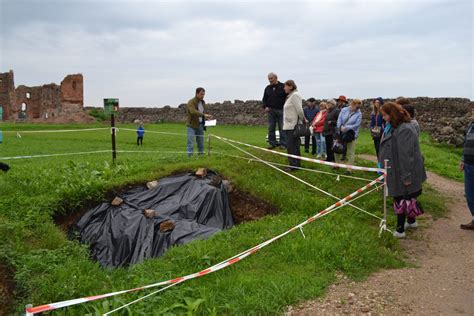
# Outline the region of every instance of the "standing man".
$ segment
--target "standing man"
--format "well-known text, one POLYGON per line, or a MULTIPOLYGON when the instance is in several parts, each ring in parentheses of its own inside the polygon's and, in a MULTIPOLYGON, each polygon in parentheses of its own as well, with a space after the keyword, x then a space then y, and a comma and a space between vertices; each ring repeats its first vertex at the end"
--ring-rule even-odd
POLYGON ((337 123, 340 111, 337 105, 335 100, 332 99, 327 101, 327 106, 326 119, 324 125, 323 131, 323 135, 326 141, 326 150, 327 156, 326 161, 330 162, 334 162, 335 158, 334 153, 332 149, 334 136, 336 132, 337 123))
POLYGON ((474 116, 474 107, 471 110, 471 122, 467 130, 465 138, 462 160, 460 164, 460 170, 464 172, 465 192, 466 200, 472 216, 472 218, 470 222, 466 224, 461 224, 460 227, 461 229, 470 230, 474 230, 474 122, 472 119, 474 116))
POLYGON ((344 95, 340 95, 338 99, 336 99, 338 109, 340 110, 348 105, 348 103, 347 99, 344 95))
POLYGON ((201 87, 197 87, 195 97, 188 101, 186 109, 187 117, 187 154, 189 158, 193 154, 194 144, 194 139, 195 137, 198 149, 198 154, 203 154, 204 148, 204 128, 206 119, 212 119, 212 115, 206 114, 207 110, 207 107, 204 100, 205 93, 205 89, 201 87))
POLYGON ((286 100, 287 95, 284 89, 284 84, 278 81, 278 76, 272 72, 268 74, 269 85, 265 88, 262 101, 264 110, 268 115, 268 135, 269 149, 273 149, 278 146, 286 148, 287 145, 286 140, 286 136, 283 130, 283 106, 286 100), (276 124, 278 124, 280 143, 277 142, 275 132, 276 124))
MULTIPOLYGON (((319 106, 316 106, 316 102, 315 98, 312 97, 307 100, 307 105, 304 109, 304 115, 306 119, 308 122, 312 122, 319 111, 320 111, 319 106)), ((310 135, 312 136, 305 136, 305 141, 304 145, 305 149, 305 153, 309 153, 309 149, 310 141, 311 139, 312 145, 312 155, 316 155, 316 139, 315 135, 310 135)))

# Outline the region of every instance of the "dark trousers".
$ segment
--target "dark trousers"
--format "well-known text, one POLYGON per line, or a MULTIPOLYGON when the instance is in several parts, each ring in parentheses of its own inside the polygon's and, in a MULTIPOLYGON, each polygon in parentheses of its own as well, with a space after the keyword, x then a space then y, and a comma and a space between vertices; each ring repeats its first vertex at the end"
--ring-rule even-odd
POLYGON ((144 144, 143 143, 143 137, 137 137, 137 146, 140 145, 144 144))
POLYGON ((311 150, 312 155, 315 155, 316 153, 316 147, 317 141, 316 143, 316 138, 313 134, 312 136, 305 136, 305 142, 304 144, 305 152, 309 152, 309 148, 310 138, 312 142, 312 152, 311 150))
POLYGON ((283 131, 283 110, 278 110, 270 108, 270 110, 268 113, 268 141, 271 146, 275 147, 279 145, 287 146, 285 131, 283 131), (279 143, 277 142, 275 132, 277 123, 280 137, 279 143))
POLYGON ((333 162, 335 161, 334 153, 332 149, 333 145, 333 135, 327 135, 325 136, 326 142, 326 151, 327 157, 326 161, 333 162))
POLYGON ((468 206, 473 217, 473 222, 474 220, 474 165, 473 165, 466 163, 464 164, 465 186, 465 194, 468 206))
POLYGON ((377 158, 379 155, 380 140, 382 139, 379 138, 373 138, 374 145, 376 153, 377 158))
MULTIPOLYGON (((410 224, 412 224, 416 222, 416 218, 412 217, 407 217, 407 215, 405 214, 397 214, 397 226, 396 231, 402 234, 405 230, 404 226, 406 221, 410 224)), ((408 199, 416 198, 421 195, 422 191, 423 190, 421 190, 406 196, 402 196, 394 197, 394 200, 398 202, 398 203, 403 199, 410 200, 408 199)))
MULTIPOLYGON (((288 154, 294 155, 301 156, 300 147, 300 138, 294 136, 294 130, 288 130, 284 131, 286 134, 287 146, 287 150, 288 154)), ((288 157, 289 165, 292 167, 299 167, 300 165, 300 159, 297 159, 288 157)))

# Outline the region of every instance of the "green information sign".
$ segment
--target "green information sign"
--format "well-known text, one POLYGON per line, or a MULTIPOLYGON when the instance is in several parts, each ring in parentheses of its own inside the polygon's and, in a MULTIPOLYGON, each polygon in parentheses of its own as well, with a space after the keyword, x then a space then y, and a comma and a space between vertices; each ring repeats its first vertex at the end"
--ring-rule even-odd
POLYGON ((104 99, 104 112, 106 115, 117 114, 119 110, 119 99, 115 98, 108 98, 104 99))
POLYGON ((4 120, 3 119, 3 108, 4 107, 0 106, 0 121, 4 120))

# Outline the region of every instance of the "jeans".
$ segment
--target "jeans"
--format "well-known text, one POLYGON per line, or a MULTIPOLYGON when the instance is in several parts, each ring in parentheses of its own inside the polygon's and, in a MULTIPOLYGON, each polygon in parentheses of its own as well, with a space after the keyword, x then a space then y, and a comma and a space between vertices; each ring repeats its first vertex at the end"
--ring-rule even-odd
POLYGON ((310 140, 311 138, 312 146, 312 155, 315 155, 316 153, 316 146, 317 140, 316 142, 316 138, 313 134, 313 136, 305 136, 305 142, 304 144, 305 152, 309 152, 309 146, 310 140))
POLYGON ((283 110, 279 110, 270 108, 270 110, 268 113, 268 139, 270 146, 275 147, 279 145, 285 146, 286 147, 287 146, 287 142, 285 132, 282 130, 283 126, 283 110), (278 125, 279 134, 280 138, 279 144, 276 140, 275 132, 277 123, 278 125))
POLYGON ((143 145, 143 137, 137 137, 137 147, 139 145, 143 145))
POLYGON ((473 217, 473 222, 474 220, 474 165, 469 164, 465 163, 464 165, 465 185, 465 194, 468 206, 471 213, 473 217))
POLYGON ((316 133, 315 135, 317 146, 317 155, 326 155, 326 140, 323 134, 321 133, 316 133))
MULTIPOLYGON (((285 130, 287 142, 287 150, 288 154, 299 156, 301 156, 300 147, 300 137, 298 137, 294 136, 294 130, 285 130)), ((288 159, 290 167, 299 167, 300 165, 300 159, 292 158, 288 157, 288 159)))
POLYGON ((204 133, 203 126, 201 125, 197 128, 187 127, 187 154, 189 158, 193 153, 194 145, 194 139, 195 137, 196 141, 198 149, 198 154, 202 154, 204 150, 204 133))

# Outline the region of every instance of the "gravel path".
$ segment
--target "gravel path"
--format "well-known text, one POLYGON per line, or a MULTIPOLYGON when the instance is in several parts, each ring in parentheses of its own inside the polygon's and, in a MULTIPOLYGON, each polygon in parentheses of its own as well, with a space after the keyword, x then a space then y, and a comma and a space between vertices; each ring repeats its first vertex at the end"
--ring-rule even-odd
MULTIPOLYGON (((428 183, 440 193, 448 197, 447 206, 448 210, 447 217, 433 221, 427 216, 429 220, 415 232, 408 234, 407 238, 400 241, 409 261, 417 267, 392 270, 385 270, 375 273, 364 282, 354 282, 342 275, 338 275, 338 281, 329 288, 325 297, 317 300, 305 302, 288 308, 287 315, 397 315, 401 314, 424 315, 474 315, 474 231, 464 231, 459 228, 459 224, 469 222, 470 216, 463 193, 464 188, 462 183, 447 179, 432 173, 428 173, 428 183)), ((362 159, 374 160, 374 156, 360 155, 362 159)))

